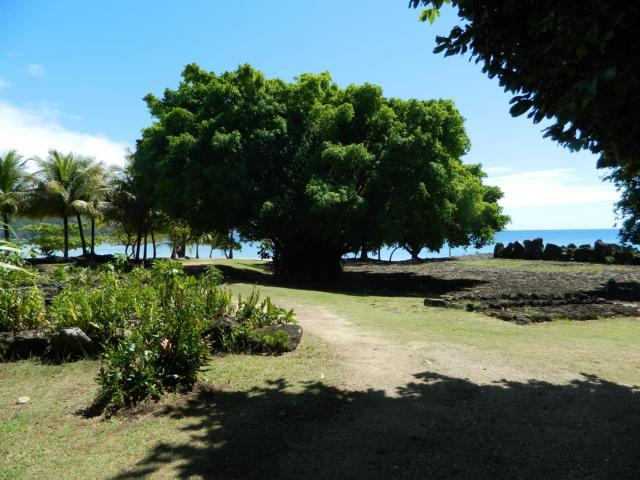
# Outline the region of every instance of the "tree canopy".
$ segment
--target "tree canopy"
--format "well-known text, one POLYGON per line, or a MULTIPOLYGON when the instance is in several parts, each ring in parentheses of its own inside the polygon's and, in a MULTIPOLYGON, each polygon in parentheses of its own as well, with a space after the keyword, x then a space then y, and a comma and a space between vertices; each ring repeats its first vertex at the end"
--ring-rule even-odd
POLYGON ((456 245, 486 244, 507 221, 498 205, 499 189, 482 185, 483 172, 478 165, 466 165, 460 160, 470 147, 461 115, 450 100, 405 100, 384 98, 380 87, 370 84, 341 88, 333 82, 329 73, 301 75, 291 82, 267 78, 247 64, 221 75, 205 71, 193 64, 183 69, 183 80, 176 90, 167 89, 161 99, 149 94, 145 99, 156 122, 142 132, 131 167, 134 177, 162 211, 189 224, 194 231, 225 233, 235 229, 247 240, 271 240, 276 273, 299 278, 331 278, 340 271, 340 257, 365 245, 399 244, 438 250, 446 240, 456 245))
POLYGON ((609 0, 498 0, 494 1, 466 0, 409 0, 409 7, 425 7, 420 18, 433 23, 444 3, 449 3, 457 9, 462 24, 453 27, 448 36, 436 38, 436 53, 443 52, 445 56, 469 53, 489 77, 497 77, 502 87, 513 94, 511 112, 515 117, 526 113, 536 124, 544 119, 554 119, 544 135, 573 150, 587 149, 599 156, 598 168, 613 168, 608 178, 614 181, 622 192, 622 200, 618 205, 618 211, 624 218, 622 240, 640 242, 640 206, 638 193, 630 189, 640 184, 640 43, 637 39, 637 26, 640 21, 640 3, 609 0))

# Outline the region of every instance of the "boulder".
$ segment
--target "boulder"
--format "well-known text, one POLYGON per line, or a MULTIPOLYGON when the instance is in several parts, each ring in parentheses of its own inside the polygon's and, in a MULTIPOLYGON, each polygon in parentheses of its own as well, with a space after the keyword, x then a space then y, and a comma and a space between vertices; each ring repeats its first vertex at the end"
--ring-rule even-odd
POLYGON ((575 261, 580 262, 593 262, 593 250, 590 245, 582 245, 574 251, 574 257, 575 261))
POLYGON ((503 254, 503 258, 513 258, 513 250, 514 246, 513 242, 509 242, 505 248, 504 249, 503 254))
POLYGON ((526 251, 523 245, 517 241, 513 243, 513 254, 512 258, 517 259, 525 259, 526 251))
POLYGON ((14 334, 10 332, 0 332, 0 360, 10 359, 10 351, 12 347, 14 340, 14 334))
POLYGON ((230 317, 226 316, 222 316, 214 320, 211 324, 207 329, 207 334, 217 330, 232 330, 240 327, 240 323, 236 320, 230 317))
POLYGON ((286 333, 288 338, 288 344, 287 351, 292 351, 296 349, 301 339, 303 331, 302 326, 295 324, 277 324, 273 325, 270 325, 253 330, 253 335, 258 336, 263 336, 265 335, 274 336, 281 331, 286 333))
POLYGON ((448 307, 448 303, 445 299, 439 298, 425 298, 424 303, 423 301, 424 306, 431 307, 440 307, 444 308, 448 307))
POLYGON ((533 240, 525 240, 524 243, 525 254, 525 258, 533 260, 538 260, 542 258, 543 250, 543 238, 537 238, 533 240))
POLYGON ((33 356, 41 356, 45 351, 49 344, 46 332, 41 330, 26 330, 15 333, 14 340, 11 350, 11 354, 12 358, 27 358, 33 356))
POLYGON ((93 356, 97 351, 97 346, 81 329, 75 327, 71 328, 66 328, 52 335, 49 340, 49 346, 44 355, 51 360, 62 360, 75 359, 93 356))
POLYGON ((551 243, 547 243, 542 254, 542 258, 545 260, 561 260, 563 252, 563 248, 555 244, 551 243))
POLYGON ((601 263, 613 261, 616 253, 619 247, 615 244, 606 243, 599 239, 594 243, 593 254, 593 260, 601 263))
POLYGON ((503 258, 504 256, 505 247, 503 243, 499 242, 495 244, 493 256, 495 258, 503 258))
POLYGON ((239 322, 232 318, 227 316, 223 316, 214 320, 205 330, 204 334, 211 342, 214 349, 221 349, 225 350, 231 347, 229 345, 230 340, 229 339, 234 337, 230 334, 235 330, 239 329, 241 326, 239 322))
POLYGON ((619 293, 620 289, 619 285, 618 284, 614 278, 610 278, 606 283, 603 288, 604 292, 610 295, 615 295, 619 293))

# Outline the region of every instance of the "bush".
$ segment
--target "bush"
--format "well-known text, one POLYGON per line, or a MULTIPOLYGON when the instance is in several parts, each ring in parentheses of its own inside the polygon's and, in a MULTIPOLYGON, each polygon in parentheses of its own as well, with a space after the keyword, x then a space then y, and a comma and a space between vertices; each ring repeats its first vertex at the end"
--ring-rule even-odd
POLYGON ((34 286, 28 287, 0 288, 0 331, 16 331, 28 329, 35 329, 43 327, 46 323, 46 313, 43 293, 38 287, 34 286))
POLYGON ((147 398, 158 398, 165 391, 186 392, 192 388, 201 370, 206 364, 211 350, 228 352, 247 351, 276 354, 286 350, 288 339, 284 331, 273 335, 254 335, 254 330, 263 326, 294 322, 293 312, 274 305, 269 298, 262 299, 255 289, 247 298, 239 297, 235 305, 230 293, 219 286, 224 278, 217 268, 209 268, 198 278, 185 275, 181 263, 164 260, 153 263, 152 269, 136 268, 124 274, 122 266, 103 266, 96 270, 71 267, 56 270, 55 277, 66 281, 67 285, 53 300, 46 311, 42 293, 39 288, 0 290, 0 316, 11 324, 9 329, 31 328, 46 323, 55 331, 77 326, 103 348, 98 379, 100 386, 100 399, 108 416, 124 406, 133 405, 147 398))
POLYGON ((107 271, 95 276, 96 286, 78 286, 73 283, 59 293, 53 301, 49 309, 50 322, 52 329, 58 331, 64 328, 77 327, 81 329, 94 340, 103 343, 118 341, 118 332, 152 320, 154 314, 160 310, 157 292, 151 287, 138 280, 143 275, 133 274, 122 278, 115 273, 107 271))
POLYGON ((268 297, 260 303, 260 294, 255 288, 245 301, 240 295, 238 298, 238 305, 236 313, 236 317, 239 322, 253 330, 264 326, 282 323, 295 323, 293 310, 287 310, 281 307, 274 305, 268 297))
POLYGON ((148 347, 144 333, 140 330, 134 330, 124 337, 116 344, 108 346, 102 355, 102 363, 97 380, 101 387, 99 397, 104 404, 104 412, 108 416, 114 413, 119 409, 139 402, 147 398, 158 398, 163 392, 162 380, 157 374, 156 364, 158 352, 148 347))
POLYGON ((259 336, 255 335, 252 336, 252 351, 256 353, 265 353, 275 355, 283 353, 288 350, 288 336, 286 332, 282 331, 277 331, 275 335, 265 334, 259 336))
POLYGON ((269 335, 257 336, 253 334, 254 330, 265 326, 286 323, 295 323, 294 312, 274 305, 269 297, 261 300, 259 293, 254 289, 246 299, 239 295, 236 310, 213 318, 212 323, 213 327, 208 330, 213 350, 226 353, 241 352, 249 352, 277 354, 286 351, 288 343, 286 334, 275 338, 269 335), (231 321, 219 322, 220 317, 226 315, 235 317, 231 321))
POLYGON ((206 324, 203 307, 206 303, 195 279, 183 276, 180 269, 175 268, 165 261, 154 269, 154 293, 158 301, 157 308, 152 308, 139 319, 139 323, 125 330, 117 343, 106 347, 98 380, 101 386, 100 395, 106 406, 105 410, 108 415, 125 406, 134 404, 148 397, 155 398, 165 391, 185 392, 190 390, 196 381, 199 373, 208 360, 209 347, 204 334, 206 324))

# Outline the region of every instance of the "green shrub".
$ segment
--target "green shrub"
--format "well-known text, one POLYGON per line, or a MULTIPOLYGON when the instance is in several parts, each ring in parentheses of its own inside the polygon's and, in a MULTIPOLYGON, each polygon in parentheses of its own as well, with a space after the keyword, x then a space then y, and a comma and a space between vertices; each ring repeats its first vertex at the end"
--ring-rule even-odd
POLYGON ((268 325, 294 322, 293 312, 274 305, 269 298, 262 299, 255 289, 247 298, 239 297, 235 305, 230 293, 219 286, 224 278, 217 268, 209 268, 198 278, 185 275, 182 263, 166 260, 153 262, 151 269, 136 268, 125 274, 120 267, 100 268, 94 271, 73 267, 58 271, 56 275, 65 278, 67 285, 50 304, 47 319, 53 330, 77 326, 103 346, 102 363, 98 378, 101 398, 108 416, 124 406, 132 405, 147 398, 156 398, 166 391, 186 392, 192 388, 212 349, 225 352, 248 351, 274 354, 286 350, 288 340, 285 331, 273 335, 255 335, 253 330, 268 325), (226 323, 220 320, 229 317, 226 323))
POLYGON ((286 332, 282 331, 278 331, 273 335, 268 334, 258 335, 253 335, 251 339, 252 341, 252 351, 255 353, 265 353, 275 355, 285 352, 288 348, 288 336, 286 332))
POLYGON ((159 310, 159 303, 156 291, 151 287, 139 281, 136 275, 129 276, 124 279, 113 272, 105 272, 95 275, 96 286, 71 286, 62 290, 53 301, 49 309, 49 314, 51 327, 55 330, 71 327, 78 327, 99 343, 106 343, 117 341, 116 337, 119 330, 125 329, 150 321, 159 310))
POLYGON ((293 310, 288 310, 278 306, 274 305, 269 297, 261 302, 259 292, 254 289, 247 299, 243 299, 241 295, 238 298, 238 304, 235 316, 240 323, 246 326, 251 330, 265 326, 283 323, 295 323, 294 314, 293 310))
POLYGON ((45 326, 46 322, 46 313, 43 293, 37 286, 30 286, 28 287, 0 288, 0 331, 16 331, 28 329, 36 329, 45 326))
POLYGON ((223 313, 211 318, 209 323, 214 327, 208 329, 209 335, 213 350, 226 353, 243 352, 278 353, 285 352, 288 341, 284 333, 284 339, 266 335, 259 337, 253 333, 255 329, 270 325, 288 323, 295 323, 294 312, 274 305, 269 297, 262 300, 258 291, 254 289, 248 297, 238 296, 238 301, 235 309, 230 306, 226 307, 223 313), (216 320, 223 316, 233 317, 237 325, 233 326, 235 322, 220 322, 216 320))
POLYGON ((134 330, 123 336, 119 342, 106 348, 102 355, 102 364, 97 379, 100 386, 99 398, 104 404, 104 412, 108 416, 114 413, 120 408, 134 404, 148 398, 158 398, 163 392, 162 379, 158 376, 156 367, 158 350, 149 348, 146 338, 142 330, 134 330))
POLYGON ((139 323, 123 330, 123 334, 115 344, 106 347, 98 380, 101 386, 100 396, 106 404, 105 411, 109 414, 124 406, 134 404, 145 398, 158 396, 164 391, 186 392, 190 390, 196 381, 199 373, 208 360, 209 346, 204 335, 206 323, 204 313, 205 300, 194 277, 184 277, 179 269, 165 268, 166 264, 154 271, 154 286, 151 290, 158 302, 155 306, 142 302, 147 308, 147 313, 139 318, 139 323))

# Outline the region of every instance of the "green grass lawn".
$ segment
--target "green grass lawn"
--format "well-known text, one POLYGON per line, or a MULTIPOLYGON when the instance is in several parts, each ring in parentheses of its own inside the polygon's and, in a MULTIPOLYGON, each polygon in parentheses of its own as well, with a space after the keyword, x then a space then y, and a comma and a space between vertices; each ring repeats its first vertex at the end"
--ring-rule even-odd
MULTIPOLYGON (((202 416, 174 415, 166 413, 184 407, 185 399, 180 395, 168 396, 156 404, 146 405, 138 415, 116 416, 108 420, 83 417, 83 411, 92 403, 97 391, 96 376, 99 366, 97 361, 83 361, 59 365, 46 365, 29 361, 0 364, 0 479, 75 479, 112 478, 133 467, 150 454, 160 440, 178 445, 191 442, 207 429, 199 425, 202 416), (30 396, 31 402, 22 406, 16 403, 20 396, 30 396)), ((246 396, 277 387, 280 393, 294 395, 316 381, 330 386, 341 373, 323 342, 305 337, 296 351, 279 357, 240 355, 214 357, 203 375, 203 381, 215 388, 225 398, 237 395, 246 401, 246 396)), ((159 478, 176 478, 177 466, 168 461, 153 474, 159 478)), ((215 414, 215 402, 211 402, 211 414, 215 414)))

